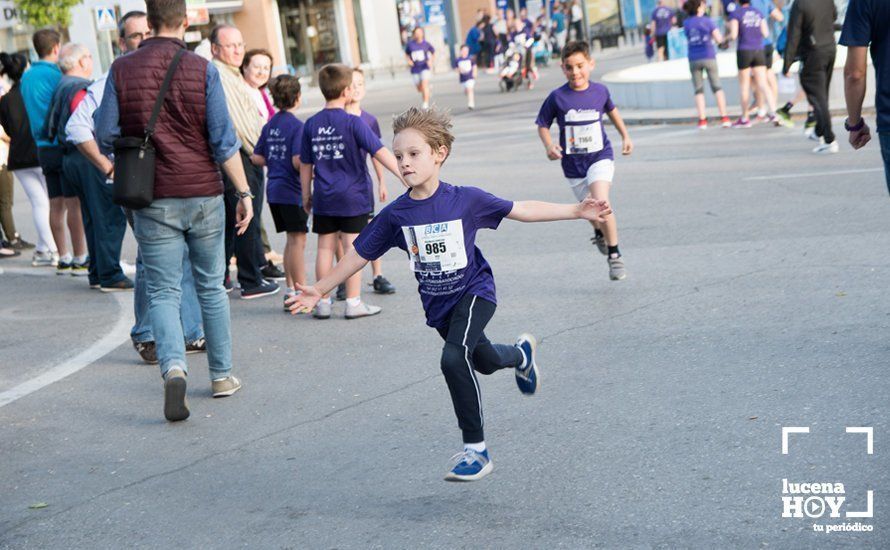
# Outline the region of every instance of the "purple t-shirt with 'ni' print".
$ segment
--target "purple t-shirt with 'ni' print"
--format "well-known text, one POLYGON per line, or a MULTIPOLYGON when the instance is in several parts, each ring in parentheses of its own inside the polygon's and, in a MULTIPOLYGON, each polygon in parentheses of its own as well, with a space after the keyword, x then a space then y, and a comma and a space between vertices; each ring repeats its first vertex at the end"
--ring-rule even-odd
POLYGON ((300 155, 301 163, 314 164, 314 180, 312 198, 312 207, 315 214, 327 216, 350 217, 370 213, 373 209, 373 203, 367 191, 370 177, 367 166, 365 152, 374 155, 383 146, 380 140, 367 125, 356 116, 348 114, 345 109, 325 109, 308 119, 304 127, 300 155))
POLYGON ((712 33, 717 28, 713 20, 706 16, 694 16, 686 19, 683 24, 684 29, 688 42, 688 59, 690 62, 705 59, 716 59, 716 52, 713 42, 712 33))
POLYGON ((652 12, 651 20, 655 22, 655 32, 656 36, 664 36, 668 34, 671 29, 673 24, 674 12, 672 9, 665 6, 659 6, 652 12))
POLYGON ((465 295, 471 294, 496 303, 495 284, 491 268, 475 244, 477 229, 496 229, 503 218, 509 214, 513 207, 512 201, 502 199, 475 187, 460 187, 441 182, 432 197, 422 200, 411 199, 409 190, 384 208, 359 235, 353 244, 357 252, 365 260, 376 260, 391 248, 397 247, 408 252, 409 264, 419 284, 418 288, 429 327, 440 328, 446 326, 451 311, 465 295))
POLYGON ((732 13, 731 18, 738 21, 739 30, 737 50, 744 51, 754 51, 763 49, 763 35, 761 29, 761 23, 765 17, 757 10, 747 5, 745 6, 740 6, 732 13))
POLYGON ((254 149, 254 154, 264 156, 268 172, 266 194, 268 204, 302 205, 302 193, 299 173, 293 166, 293 156, 299 156, 302 139, 303 123, 291 113, 286 111, 278 111, 263 128, 259 139, 254 149))
POLYGON ((413 63, 411 70, 411 74, 417 74, 430 69, 428 62, 430 57, 435 51, 432 45, 426 41, 417 42, 412 39, 407 44, 405 50, 406 54, 412 59, 413 63))
POLYGON ((586 90, 573 90, 568 83, 551 92, 543 104, 536 120, 536 126, 549 128, 555 118, 559 127, 559 143, 563 150, 562 166, 566 178, 586 178, 588 168, 597 161, 615 158, 603 125, 603 116, 615 108, 611 100, 608 89, 599 83, 590 82, 586 90))
POLYGON ((458 70, 459 76, 459 81, 462 83, 474 79, 473 70, 476 64, 472 57, 469 56, 465 57, 460 57, 455 60, 455 66, 458 70))

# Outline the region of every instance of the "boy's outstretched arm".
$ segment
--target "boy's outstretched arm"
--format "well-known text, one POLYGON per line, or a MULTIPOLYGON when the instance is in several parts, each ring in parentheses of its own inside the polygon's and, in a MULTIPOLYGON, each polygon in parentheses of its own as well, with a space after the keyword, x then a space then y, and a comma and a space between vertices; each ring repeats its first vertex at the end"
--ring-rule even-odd
POLYGON ((578 219, 585 219, 598 222, 605 222, 605 217, 612 213, 608 201, 588 198, 577 204, 561 204, 538 201, 518 201, 513 203, 513 207, 507 218, 523 222, 539 222, 578 219))
POLYGON ((622 141, 622 155, 630 155, 634 148, 633 143, 630 137, 625 124, 619 112, 617 106, 607 113, 612 123, 621 135, 622 141))
POLYGON ((306 286, 295 283, 294 288, 302 293, 286 300, 286 304, 292 314, 309 313, 322 297, 357 272, 361 270, 367 265, 368 261, 361 257, 354 248, 350 249, 336 265, 334 269, 326 276, 311 286, 306 286))
POLYGON ((390 150, 386 147, 382 147, 373 155, 373 159, 378 161, 400 181, 406 187, 408 187, 404 181, 400 172, 396 158, 390 150))
POLYGON ((562 158, 562 149, 558 143, 553 143, 549 128, 538 126, 538 134, 541 141, 545 148, 548 159, 553 160, 557 160, 562 158))

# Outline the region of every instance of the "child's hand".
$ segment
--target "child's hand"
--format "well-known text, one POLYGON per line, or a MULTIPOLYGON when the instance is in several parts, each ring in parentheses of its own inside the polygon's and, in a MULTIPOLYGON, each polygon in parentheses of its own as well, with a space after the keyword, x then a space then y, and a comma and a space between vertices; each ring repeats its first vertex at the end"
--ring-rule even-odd
POLYGON ((630 155, 633 151, 634 146, 632 141, 629 136, 624 138, 622 142, 622 155, 630 155))
POLYGON ((303 208, 307 215, 311 214, 312 206, 312 199, 311 195, 309 196, 304 196, 303 201, 303 208))
POLYGON ((609 216, 612 212, 609 202, 605 200, 597 200, 589 197, 578 204, 579 212, 579 217, 592 221, 600 223, 605 223, 605 218, 609 216))
POLYGON ((558 143, 554 143, 549 147, 547 149, 547 155, 548 159, 553 160, 558 160, 562 158, 562 149, 558 143))
POLYGON ((291 314, 299 314, 311 312, 323 295, 313 286, 305 286, 295 283, 293 287, 301 293, 290 297, 285 300, 285 304, 288 308, 291 314))
POLYGON ((386 202, 388 197, 388 191, 386 185, 385 185, 381 183, 379 186, 379 201, 382 202, 386 202))

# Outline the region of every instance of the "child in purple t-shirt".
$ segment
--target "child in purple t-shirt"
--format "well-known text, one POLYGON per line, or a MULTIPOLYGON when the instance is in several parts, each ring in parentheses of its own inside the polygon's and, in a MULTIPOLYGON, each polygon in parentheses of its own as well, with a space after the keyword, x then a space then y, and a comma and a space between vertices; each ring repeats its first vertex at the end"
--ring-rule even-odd
POLYGON ((306 274, 304 254, 308 230, 308 214, 302 204, 302 191, 299 172, 300 168, 299 158, 304 123, 295 116, 301 104, 301 86, 298 78, 288 75, 279 75, 268 84, 277 112, 264 127, 251 157, 253 164, 267 167, 267 184, 266 195, 277 232, 286 232, 286 241, 284 252, 284 264, 287 288, 285 299, 294 292, 294 283, 306 284, 306 274))
POLYGON ((433 46, 425 40, 423 28, 418 26, 413 31, 412 39, 406 45, 405 51, 413 81, 418 91, 422 96, 423 108, 429 108, 431 92, 430 80, 435 58, 435 50, 433 46))
MULTIPOLYGON (((303 207, 313 214, 313 232, 318 234, 318 249, 316 259, 316 277, 321 280, 331 271, 338 242, 348 251, 358 234, 368 223, 368 215, 373 209, 373 199, 368 190, 370 180, 365 155, 370 154, 401 180, 395 159, 368 126, 357 117, 346 112, 345 107, 352 96, 353 70, 343 64, 328 64, 319 71, 319 86, 326 101, 324 109, 307 120, 304 128, 300 152, 303 207)), ((382 308, 365 304, 360 298, 361 274, 346 280, 346 318, 351 319, 378 314, 382 308)), ((331 316, 332 304, 330 297, 325 297, 318 305, 314 313, 315 318, 326 319, 331 316)))
POLYGON ((496 229, 504 217, 525 222, 534 222, 581 218, 600 221, 611 212, 607 201, 587 199, 578 204, 557 204, 534 201, 513 202, 496 197, 478 188, 455 186, 439 180, 440 168, 449 155, 453 140, 451 119, 445 113, 412 108, 395 118, 393 147, 403 179, 409 190, 383 209, 355 241, 355 248, 350 250, 334 270, 311 287, 300 286, 301 294, 289 300, 292 313, 310 311, 324 294, 394 246, 407 252, 410 269, 414 272, 428 325, 436 329, 445 341, 441 357, 441 368, 446 380, 463 438, 464 451, 455 455, 455 465, 444 479, 454 481, 474 481, 488 474, 493 467, 484 440, 481 396, 476 372, 488 375, 505 368, 513 368, 517 384, 522 394, 531 395, 537 391, 540 379, 535 359, 536 340, 530 334, 522 334, 514 346, 491 343, 483 333, 496 308, 495 286, 491 268, 475 244, 476 233, 482 229, 496 229))
MULTIPOLYGON (((364 121, 378 138, 382 138, 379 122, 376 117, 361 108, 361 102, 364 98, 366 93, 365 82, 363 72, 359 67, 353 67, 352 98, 346 106, 346 111, 364 121)), ((394 294, 397 290, 382 273, 382 260, 371 261, 373 281, 372 286, 375 293, 382 294, 394 294)), ((384 167, 380 162, 372 158, 372 163, 378 184, 378 199, 380 203, 387 202, 388 192, 384 178, 384 167)), ((339 261, 345 252, 342 247, 338 247, 337 260, 339 261)), ((373 196, 373 188, 369 178, 368 183, 368 192, 373 196)), ((374 216, 374 209, 369 214, 369 222, 374 216)))
POLYGON ((676 17, 673 9, 665 5, 665 0, 658 0, 657 6, 652 13, 649 26, 651 33, 655 38, 658 61, 663 61, 667 59, 667 37, 671 29, 676 22, 676 17))
POLYGON ((770 36, 765 16, 750 6, 750 0, 740 0, 739 5, 731 14, 729 21, 730 40, 738 39, 737 50, 737 63, 740 92, 741 116, 731 127, 736 128, 748 128, 752 126, 748 116, 750 105, 751 82, 752 76, 761 98, 766 98, 769 108, 768 121, 777 126, 776 107, 776 99, 768 88, 766 71, 767 63, 763 43, 764 38, 770 36))
MULTIPOLYGON (((562 68, 568 83, 550 93, 544 102, 537 117, 538 134, 550 160, 561 160, 562 169, 577 199, 582 201, 589 197, 607 201, 614 174, 614 154, 603 124, 603 114, 607 115, 622 137, 622 155, 631 155, 633 144, 618 110, 612 102, 607 87, 589 80, 595 61, 590 57, 588 44, 584 41, 572 41, 565 46, 562 53, 562 68), (549 130, 555 119, 559 127, 559 143, 553 143, 549 130)), ((603 222, 591 221, 595 231, 592 240, 608 261, 610 280, 620 280, 626 277, 625 266, 619 250, 617 223, 614 215, 608 215, 603 222)))
POLYGON ((475 108, 474 95, 475 80, 477 73, 477 68, 475 60, 469 55, 469 46, 463 45, 460 50, 460 55, 455 61, 455 68, 458 73, 460 82, 467 97, 467 101, 468 109, 472 110, 475 108))

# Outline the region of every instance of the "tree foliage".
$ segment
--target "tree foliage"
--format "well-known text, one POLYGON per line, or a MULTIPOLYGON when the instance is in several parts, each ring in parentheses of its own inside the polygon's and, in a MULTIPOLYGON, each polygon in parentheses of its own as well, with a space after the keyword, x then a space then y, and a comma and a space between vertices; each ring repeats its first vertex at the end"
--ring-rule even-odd
POLYGON ((16 0, 15 2, 18 8, 20 19, 29 24, 34 28, 53 27, 59 30, 63 30, 69 26, 71 21, 71 9, 75 6, 81 3, 81 0, 16 0))

